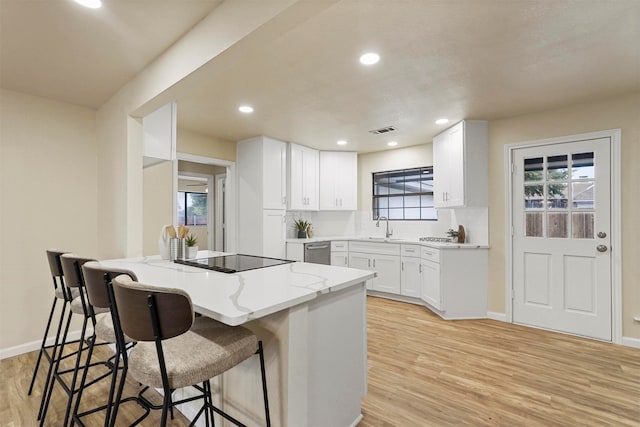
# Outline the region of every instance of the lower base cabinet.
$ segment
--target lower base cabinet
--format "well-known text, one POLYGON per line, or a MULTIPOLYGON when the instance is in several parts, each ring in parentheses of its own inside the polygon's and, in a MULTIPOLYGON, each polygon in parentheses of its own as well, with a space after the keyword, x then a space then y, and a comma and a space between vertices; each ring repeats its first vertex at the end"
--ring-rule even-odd
POLYGON ((426 303, 439 310, 442 309, 440 273, 440 264, 430 261, 422 260, 420 265, 421 269, 421 297, 426 303))
POLYGON ((399 294, 400 292, 401 271, 400 260, 400 245, 396 244, 375 243, 363 242, 349 242, 349 267, 374 271, 378 273, 367 288, 375 291, 399 294))

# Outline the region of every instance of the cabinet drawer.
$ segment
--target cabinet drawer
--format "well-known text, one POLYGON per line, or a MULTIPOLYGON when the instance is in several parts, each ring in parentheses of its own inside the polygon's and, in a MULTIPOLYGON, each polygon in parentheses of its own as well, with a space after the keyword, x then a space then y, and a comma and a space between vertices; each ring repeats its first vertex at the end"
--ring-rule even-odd
POLYGON ((421 246, 417 245, 412 245, 402 244, 401 247, 401 256, 406 257, 420 257, 421 255, 421 246))
POLYGON ((400 255, 400 244, 389 243, 373 242, 353 241, 349 241, 349 252, 356 252, 372 254, 391 255, 400 255))
POLYGON ((348 251, 348 241, 332 241, 331 244, 331 251, 334 252, 344 251, 348 251))
POLYGON ((422 247, 421 254, 422 259, 428 260, 439 263, 440 261, 440 250, 428 247, 422 247))

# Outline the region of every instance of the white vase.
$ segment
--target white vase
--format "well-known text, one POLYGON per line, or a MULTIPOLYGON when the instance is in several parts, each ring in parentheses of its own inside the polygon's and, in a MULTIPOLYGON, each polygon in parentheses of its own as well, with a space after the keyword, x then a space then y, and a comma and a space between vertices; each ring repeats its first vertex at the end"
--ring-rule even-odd
POLYGON ((187 251, 186 258, 189 259, 193 259, 197 257, 198 247, 199 246, 196 246, 186 247, 187 251))

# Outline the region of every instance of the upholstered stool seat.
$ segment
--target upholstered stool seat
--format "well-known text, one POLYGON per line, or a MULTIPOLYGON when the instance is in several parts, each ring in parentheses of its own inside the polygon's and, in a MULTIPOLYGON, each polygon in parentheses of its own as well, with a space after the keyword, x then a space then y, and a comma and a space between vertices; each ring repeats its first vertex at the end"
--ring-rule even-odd
MULTIPOLYGON (((64 291, 62 287, 59 287, 55 289, 55 297, 59 299, 65 299, 64 291)), ((74 288, 73 289, 69 289, 71 292, 72 299, 79 297, 79 290, 74 288)))
MULTIPOLYGON (((71 303, 71 311, 76 314, 85 316, 85 311, 82 300, 80 296, 76 297, 71 303)), ((97 307, 93 307, 94 314, 96 315, 109 312, 108 308, 97 307)))
MULTIPOLYGON (((116 333, 111 315, 107 314, 103 314, 96 317, 96 324, 94 330, 96 337, 102 341, 110 343, 116 343, 117 339, 116 333)), ((125 335, 124 336, 124 342, 127 344, 135 341, 125 335)), ((93 309, 96 309, 95 305, 93 309)), ((107 307, 107 311, 109 310, 107 307)))
MULTIPOLYGON (((197 317, 192 329, 179 336, 163 341, 163 348, 169 385, 173 389, 181 388, 201 383, 226 371, 254 355, 258 349, 258 339, 250 330, 240 326, 232 327, 205 317, 197 317)), ((136 381, 157 388, 163 388, 159 362, 155 342, 140 342, 132 350, 130 354, 130 373, 136 381)))

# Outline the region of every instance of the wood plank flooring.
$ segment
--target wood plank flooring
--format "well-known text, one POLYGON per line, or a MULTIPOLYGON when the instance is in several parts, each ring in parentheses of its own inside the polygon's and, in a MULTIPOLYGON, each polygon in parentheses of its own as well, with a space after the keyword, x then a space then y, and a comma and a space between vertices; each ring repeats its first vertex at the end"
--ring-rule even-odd
POLYGON ((421 307, 382 299, 368 297, 368 320, 369 390, 363 405, 364 419, 360 427, 383 426, 640 426, 640 350, 491 320, 445 321, 421 307))
MULTIPOLYGON (((640 426, 640 350, 489 320, 445 321, 422 307, 372 297, 368 297, 368 354, 369 359, 368 394, 363 403, 364 418, 360 427, 400 426, 640 426)), ((34 426, 45 373, 41 373, 33 395, 26 396, 37 352, 0 361, 0 426, 34 426)), ((47 419, 46 426, 59 426, 62 420, 65 398, 57 387, 47 419)), ((101 404, 107 391, 107 384, 93 386, 83 403, 88 406, 101 404)), ((127 426, 142 412, 134 402, 123 406, 118 425, 127 426)), ((141 426, 158 426, 160 413, 153 413, 141 426)), ((87 426, 99 426, 103 420, 97 415, 87 419, 87 426)), ((177 414, 171 426, 187 426, 188 422, 177 414)), ((125 389, 125 395, 131 395, 139 389, 132 381, 125 389)))

